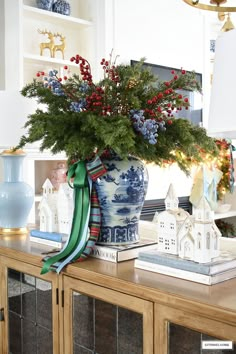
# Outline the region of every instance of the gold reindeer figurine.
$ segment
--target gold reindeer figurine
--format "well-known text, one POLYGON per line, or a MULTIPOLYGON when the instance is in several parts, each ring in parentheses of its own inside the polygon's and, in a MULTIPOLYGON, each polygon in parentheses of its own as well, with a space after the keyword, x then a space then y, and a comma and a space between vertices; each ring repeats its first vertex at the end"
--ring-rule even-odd
POLYGON ((49 49, 50 53, 50 56, 53 57, 54 40, 54 34, 51 32, 46 30, 42 31, 39 29, 38 28, 38 33, 45 35, 47 35, 49 41, 45 42, 41 42, 40 45, 40 55, 43 55, 43 51, 46 49, 49 49))
POLYGON ((57 51, 60 51, 62 54, 63 61, 64 59, 65 42, 65 37, 61 35, 63 34, 57 33, 55 35, 54 33, 54 38, 58 38, 59 37, 60 44, 55 44, 55 43, 54 41, 53 52, 53 56, 55 59, 55 55, 57 51))

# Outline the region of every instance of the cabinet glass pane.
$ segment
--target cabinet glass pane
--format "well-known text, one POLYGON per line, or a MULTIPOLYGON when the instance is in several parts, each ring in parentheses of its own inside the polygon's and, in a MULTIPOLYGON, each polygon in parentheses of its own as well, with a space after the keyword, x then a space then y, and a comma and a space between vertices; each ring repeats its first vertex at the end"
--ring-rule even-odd
POLYGON ((168 349, 168 354, 223 354, 236 354, 236 343, 234 343, 234 350, 206 349, 202 349, 202 341, 215 341, 221 339, 216 338, 194 330, 178 325, 169 322, 168 329, 168 335, 169 341, 168 345, 169 351, 168 349))
POLYGON ((52 290, 51 283, 21 272, 10 269, 8 271, 8 304, 9 326, 9 348, 11 354, 52 354, 53 350, 52 341, 52 290))
POLYGON ((118 306, 75 292, 73 292, 73 320, 73 353, 78 354, 143 354, 143 319, 142 315, 118 306))

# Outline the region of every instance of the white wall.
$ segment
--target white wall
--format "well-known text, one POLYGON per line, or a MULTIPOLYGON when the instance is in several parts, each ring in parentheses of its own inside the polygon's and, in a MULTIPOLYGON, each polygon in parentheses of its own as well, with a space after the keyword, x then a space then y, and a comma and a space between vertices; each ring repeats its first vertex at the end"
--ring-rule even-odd
POLYGON ((146 57, 147 62, 168 66, 183 67, 187 70, 203 71, 204 61, 203 51, 204 21, 202 13, 198 10, 193 9, 182 1, 170 0, 166 1, 156 0, 135 0, 114 0, 115 5, 114 12, 115 16, 114 27, 114 46, 116 54, 119 54, 122 61, 127 60, 134 59, 138 60, 142 57, 146 57))
MULTIPOLYGON (((138 60, 143 57, 146 57, 146 62, 161 65, 192 70, 203 73, 205 68, 205 53, 206 49, 204 36, 205 26, 205 21, 203 13, 186 5, 183 1, 170 0, 166 1, 162 0, 123 0, 113 0, 113 13, 111 13, 115 21, 109 21, 109 26, 106 31, 110 34, 110 44, 113 43, 113 50, 115 55, 119 55, 118 63, 130 63, 131 59, 138 60)), ((162 169, 156 166, 148 165, 149 177, 149 185, 146 199, 165 198, 170 183, 173 183, 178 196, 185 196, 190 194, 192 185, 192 179, 186 176, 183 172, 178 169, 176 165, 162 169)), ((107 58, 112 48, 106 48, 110 51, 106 55, 107 58)))

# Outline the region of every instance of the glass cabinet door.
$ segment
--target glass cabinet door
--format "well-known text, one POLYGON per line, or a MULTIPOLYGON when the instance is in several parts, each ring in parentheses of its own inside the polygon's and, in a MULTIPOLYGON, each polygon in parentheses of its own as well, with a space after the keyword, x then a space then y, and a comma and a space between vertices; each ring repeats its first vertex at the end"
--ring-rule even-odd
POLYGON ((154 333, 156 350, 155 354, 228 354, 236 354, 236 335, 235 326, 225 323, 225 321, 220 322, 210 318, 211 317, 210 312, 207 313, 208 317, 201 316, 196 313, 190 313, 166 306, 157 304, 155 304, 155 335, 154 333), (234 349, 229 349, 231 344, 234 349), (224 345, 224 349, 220 348, 224 345))
POLYGON ((223 349, 220 347, 223 346, 225 341, 221 339, 196 331, 186 327, 169 322, 168 325, 168 354, 190 354, 188 353, 195 354, 236 354, 236 345, 232 345, 234 349, 224 349, 228 347, 227 346, 223 349), (210 345, 211 349, 206 349, 210 345), (209 344, 204 346, 204 343, 209 344))
POLYGON ((4 328, 5 334, 3 340, 3 353, 16 354, 59 354, 58 333, 58 307, 56 303, 57 291, 57 278, 55 274, 49 274, 40 278, 40 268, 32 266, 13 260, 3 258, 3 275, 5 288, 3 292, 4 294, 4 320, 5 324, 4 328))
POLYGON ((65 296, 64 319, 65 347, 65 353, 70 354, 153 354, 153 303, 105 288, 74 279, 71 279, 65 276, 63 280, 65 296))

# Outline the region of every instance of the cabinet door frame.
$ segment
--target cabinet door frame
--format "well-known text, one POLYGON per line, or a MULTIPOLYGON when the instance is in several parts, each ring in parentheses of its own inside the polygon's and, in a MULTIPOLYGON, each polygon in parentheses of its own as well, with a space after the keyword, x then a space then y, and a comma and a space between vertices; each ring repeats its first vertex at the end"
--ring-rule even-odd
POLYGON ((72 307, 72 297, 73 291, 113 304, 141 314, 143 317, 143 354, 149 354, 153 353, 153 303, 149 301, 139 298, 107 288, 63 275, 64 301, 64 352, 68 354, 73 354, 73 348, 72 307))
POLYGON ((155 303, 154 306, 154 342, 155 354, 168 354, 168 323, 170 322, 174 324, 180 325, 199 332, 224 340, 236 341, 236 336, 235 325, 228 324, 224 322, 217 321, 209 318, 211 312, 214 313, 214 308, 212 311, 209 306, 208 317, 204 317, 196 314, 197 313, 190 313, 186 311, 155 303))
POLYGON ((2 322, 1 330, 2 344, 2 353, 9 353, 8 332, 8 291, 7 287, 8 277, 8 269, 11 269, 34 276, 35 277, 51 283, 52 289, 52 312, 53 310, 52 319, 53 347, 53 354, 58 354, 60 349, 59 338, 59 322, 58 299, 58 276, 54 273, 50 272, 44 275, 40 275, 41 269, 42 268, 18 261, 1 255, 0 260, 0 271, 1 279, 0 277, 1 296, 2 296, 0 304, 1 304, 1 308, 4 308, 4 322, 2 322))

